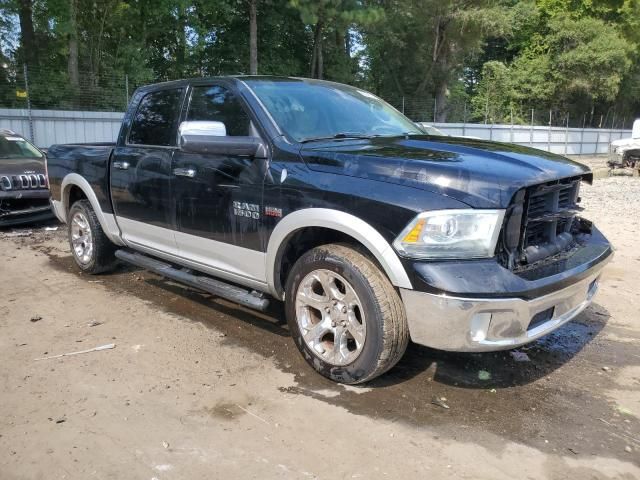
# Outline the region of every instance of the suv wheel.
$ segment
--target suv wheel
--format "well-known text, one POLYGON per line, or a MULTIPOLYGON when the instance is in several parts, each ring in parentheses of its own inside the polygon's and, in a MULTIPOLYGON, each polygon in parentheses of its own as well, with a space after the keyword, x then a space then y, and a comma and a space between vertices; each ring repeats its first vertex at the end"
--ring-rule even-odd
POLYGON ((335 381, 352 384, 365 382, 382 374, 394 366, 403 355, 409 340, 408 330, 404 308, 396 291, 387 278, 370 259, 346 245, 332 244, 315 248, 304 254, 294 265, 287 280, 286 291, 286 311, 289 327, 295 342, 308 363, 323 375, 335 381))
POLYGON ((115 263, 115 247, 105 235, 93 209, 88 200, 79 200, 73 204, 69 212, 68 229, 69 244, 75 261, 82 271, 91 274, 101 273, 110 270, 115 263))

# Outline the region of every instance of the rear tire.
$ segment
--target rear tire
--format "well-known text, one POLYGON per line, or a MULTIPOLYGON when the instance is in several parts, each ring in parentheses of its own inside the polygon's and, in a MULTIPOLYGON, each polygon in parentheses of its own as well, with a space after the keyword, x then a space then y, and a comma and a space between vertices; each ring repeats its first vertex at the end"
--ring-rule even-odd
POLYGON ((75 262, 83 272, 90 274, 97 274, 111 270, 115 264, 116 258, 114 254, 116 247, 105 234, 89 201, 85 200, 79 200, 73 204, 69 211, 68 220, 68 237, 71 250, 75 262))
POLYGON ((367 257, 347 245, 330 244, 314 248, 300 257, 291 270, 286 283, 286 314, 289 327, 296 345, 307 362, 322 375, 336 382, 354 384, 366 382, 388 371, 400 360, 409 342, 409 334, 404 307, 396 291, 384 273, 367 257))

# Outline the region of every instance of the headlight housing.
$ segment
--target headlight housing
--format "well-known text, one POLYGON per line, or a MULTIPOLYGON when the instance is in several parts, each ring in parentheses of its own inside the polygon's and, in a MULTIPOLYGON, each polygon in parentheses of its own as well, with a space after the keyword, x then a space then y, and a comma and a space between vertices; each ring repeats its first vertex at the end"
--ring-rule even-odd
POLYGON ((419 259, 455 259, 486 258, 493 257, 505 212, 504 210, 470 210, 444 210, 424 212, 416 216, 394 241, 393 246, 402 256, 419 259))
POLYGON ((2 190, 7 191, 12 189, 12 185, 11 178, 3 175, 4 176, 0 176, 0 190, 2 190))

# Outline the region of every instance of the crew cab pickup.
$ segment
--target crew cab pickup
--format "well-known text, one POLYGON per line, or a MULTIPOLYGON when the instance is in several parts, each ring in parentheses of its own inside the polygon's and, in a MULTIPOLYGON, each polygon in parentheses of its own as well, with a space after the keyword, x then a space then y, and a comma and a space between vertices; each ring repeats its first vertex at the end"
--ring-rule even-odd
POLYGON ((48 151, 48 170, 54 210, 61 221, 67 222, 71 251, 80 269, 91 274, 106 271, 118 258, 255 309, 265 310, 271 301, 283 301, 292 338, 309 364, 326 377, 345 383, 363 383, 394 367, 410 341, 441 350, 480 352, 514 348, 541 337, 574 318, 592 301, 603 268, 612 255, 612 246, 589 221, 579 217, 580 183, 593 181, 590 169, 565 158, 520 146, 428 134, 375 95, 351 86, 309 79, 249 76, 185 80, 142 87, 134 93, 115 144, 54 145, 48 151))

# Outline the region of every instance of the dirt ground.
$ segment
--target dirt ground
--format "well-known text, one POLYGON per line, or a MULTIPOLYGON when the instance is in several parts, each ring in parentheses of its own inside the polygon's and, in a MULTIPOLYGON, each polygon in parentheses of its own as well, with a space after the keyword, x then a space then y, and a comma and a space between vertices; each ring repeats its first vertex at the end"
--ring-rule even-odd
POLYGON ((78 274, 65 242, 65 230, 45 231, 43 226, 28 229, 0 231, 0 479, 71 479, 322 478, 615 479, 640 479, 640 304, 638 297, 640 270, 640 179, 613 176, 582 188, 587 217, 593 218, 617 247, 616 257, 608 267, 594 304, 570 324, 525 349, 531 361, 517 363, 508 352, 484 354, 449 354, 411 345, 404 359, 391 372, 362 388, 335 385, 311 371, 290 340, 279 304, 264 316, 130 267, 121 266, 115 273, 93 277, 78 274), (36 359, 113 343, 116 348, 74 356, 41 360, 36 359))

